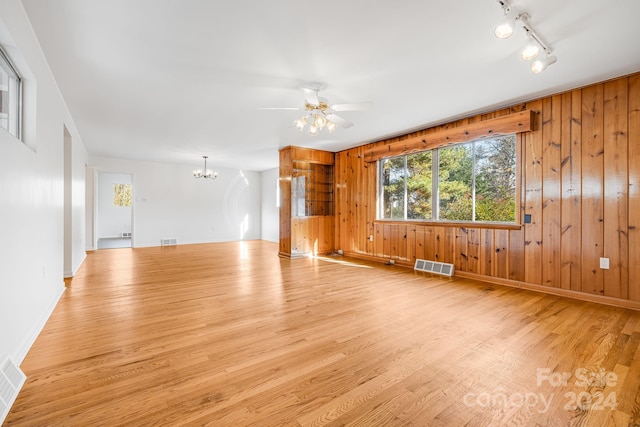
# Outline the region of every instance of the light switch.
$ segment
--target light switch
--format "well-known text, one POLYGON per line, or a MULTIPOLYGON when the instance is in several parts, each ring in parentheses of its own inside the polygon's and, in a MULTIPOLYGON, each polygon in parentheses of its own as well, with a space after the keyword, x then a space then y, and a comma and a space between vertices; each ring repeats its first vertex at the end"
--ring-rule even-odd
POLYGON ((610 268, 609 263, 609 258, 605 258, 601 257, 600 260, 600 268, 603 269, 608 269, 610 268))

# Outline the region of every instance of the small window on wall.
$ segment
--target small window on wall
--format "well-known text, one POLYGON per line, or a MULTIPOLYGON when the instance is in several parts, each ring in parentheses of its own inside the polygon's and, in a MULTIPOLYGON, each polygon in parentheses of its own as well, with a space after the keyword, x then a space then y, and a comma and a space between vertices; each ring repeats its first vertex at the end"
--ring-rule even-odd
POLYGON ((130 207, 132 199, 132 189, 131 184, 117 184, 117 182, 114 186, 114 206, 119 207, 130 207))
POLYGON ((0 127, 4 129, 17 138, 21 139, 21 78, 1 48, 0 51, 0 127))

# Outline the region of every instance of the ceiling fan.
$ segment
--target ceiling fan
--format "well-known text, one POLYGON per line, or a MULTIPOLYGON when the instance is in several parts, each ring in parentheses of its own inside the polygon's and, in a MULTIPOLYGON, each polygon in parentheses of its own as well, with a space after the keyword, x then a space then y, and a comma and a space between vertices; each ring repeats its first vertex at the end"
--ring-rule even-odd
POLYGON ((371 108, 371 102, 363 102, 343 104, 331 104, 324 98, 319 97, 318 92, 327 86, 321 83, 312 83, 307 86, 301 88, 303 92, 305 100, 305 107, 270 107, 261 109, 280 110, 287 110, 304 111, 305 114, 293 122, 296 128, 302 131, 308 126, 308 133, 312 135, 317 135, 320 130, 326 129, 331 133, 338 126, 346 129, 352 127, 353 123, 336 114, 336 112, 366 110, 371 108))

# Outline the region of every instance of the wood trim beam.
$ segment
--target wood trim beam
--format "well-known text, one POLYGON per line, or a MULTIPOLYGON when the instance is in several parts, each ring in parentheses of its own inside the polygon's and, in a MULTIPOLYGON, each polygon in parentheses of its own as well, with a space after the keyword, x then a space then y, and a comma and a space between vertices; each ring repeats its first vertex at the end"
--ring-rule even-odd
POLYGON ((372 148, 364 152, 364 158, 366 162, 374 162, 385 157, 393 157, 445 146, 493 136, 532 131, 535 123, 534 110, 527 110, 508 115, 473 123, 458 127, 425 134, 399 141, 385 143, 383 142, 375 144, 372 148))

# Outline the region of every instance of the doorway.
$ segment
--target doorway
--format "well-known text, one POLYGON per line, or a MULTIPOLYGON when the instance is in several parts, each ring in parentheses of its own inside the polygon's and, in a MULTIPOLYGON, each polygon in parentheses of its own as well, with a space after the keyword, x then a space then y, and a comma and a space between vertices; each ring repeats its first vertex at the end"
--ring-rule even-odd
POLYGON ((131 174, 100 172, 98 176, 97 192, 98 196, 97 211, 97 249, 131 248, 133 235, 133 180, 131 174))

